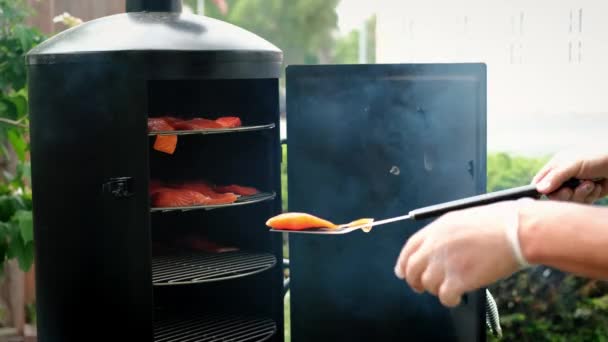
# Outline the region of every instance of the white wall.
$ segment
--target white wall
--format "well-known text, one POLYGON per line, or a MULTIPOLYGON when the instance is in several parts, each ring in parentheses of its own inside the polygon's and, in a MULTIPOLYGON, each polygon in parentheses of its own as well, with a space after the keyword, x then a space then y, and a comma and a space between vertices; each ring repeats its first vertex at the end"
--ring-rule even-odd
POLYGON ((549 153, 577 142, 592 142, 608 137, 608 1, 599 0, 400 0, 378 0, 377 57, 379 63, 436 62, 485 62, 488 66, 488 141, 490 150, 503 150, 528 154, 549 153), (582 27, 578 22, 582 15, 582 27))

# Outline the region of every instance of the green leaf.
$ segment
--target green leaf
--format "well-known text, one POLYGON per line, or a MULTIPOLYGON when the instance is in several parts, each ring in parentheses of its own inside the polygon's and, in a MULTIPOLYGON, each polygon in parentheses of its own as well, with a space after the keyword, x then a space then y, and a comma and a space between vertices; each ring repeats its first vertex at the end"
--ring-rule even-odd
POLYGON ((15 107, 15 114, 17 119, 19 119, 26 115, 28 106, 27 103, 27 99, 23 94, 23 92, 18 92, 14 93, 8 97, 8 99, 15 107))
POLYGON ((3 101, 0 98, 0 117, 6 117, 8 116, 8 112, 9 108, 7 104, 3 101))
POLYGON ((13 258, 17 259, 19 266, 23 271, 27 272, 31 266, 33 262, 34 256, 34 246, 33 241, 26 243, 24 242, 20 233, 20 230, 16 223, 11 223, 13 224, 9 225, 10 229, 9 236, 10 234, 10 241, 8 245, 7 255, 9 258, 13 258))
POLYGON ((19 188, 23 188, 24 186, 24 181, 27 181, 28 184, 31 184, 31 164, 28 162, 25 162, 17 164, 18 176, 19 174, 18 184, 16 184, 19 188))
POLYGON ((14 28, 14 33, 19 40, 21 46, 21 50, 26 52, 31 44, 31 35, 26 28, 20 25, 19 25, 14 28))
POLYGON ((8 222, 18 210, 26 210, 27 208, 23 199, 18 196, 6 194, 7 195, 0 195, 0 221, 4 222, 8 222))
POLYGON ((32 200, 32 196, 31 192, 27 192, 23 194, 20 197, 25 209, 23 210, 32 211, 32 207, 33 205, 32 200))
POLYGON ((33 226, 32 211, 18 210, 13 217, 14 222, 18 225, 23 242, 27 244, 33 240, 33 226))
MULTIPOLYGON (((17 119, 17 109, 14 103, 9 99, 5 97, 1 97, 0 100, 0 116, 6 118, 13 120, 17 119)), ((4 123, 3 124, 3 125, 8 126, 8 124, 4 123)))
MULTIPOLYGON (((9 156, 9 154, 8 150, 5 145, 6 144, 0 144, 0 151, 3 157, 4 156, 9 156)), ((5 137, 1 137, 3 138, 5 137)), ((5 139, 1 139, 3 140, 5 139)))
POLYGON ((4 272, 4 261, 6 260, 8 251, 9 233, 9 224, 5 222, 0 222, 0 277, 4 272))
POLYGON ((595 298, 591 300, 592 305, 596 308, 603 311, 608 311, 608 294, 598 298, 595 298))
POLYGON ((16 132, 16 130, 9 130, 8 134, 8 138, 20 161, 25 161, 25 157, 27 149, 28 149, 28 145, 26 141, 22 135, 16 132))
POLYGON ((27 272, 29 271, 34 261, 34 245, 33 241, 30 242, 25 244, 23 252, 22 257, 18 259, 18 262, 20 267, 22 271, 27 272))

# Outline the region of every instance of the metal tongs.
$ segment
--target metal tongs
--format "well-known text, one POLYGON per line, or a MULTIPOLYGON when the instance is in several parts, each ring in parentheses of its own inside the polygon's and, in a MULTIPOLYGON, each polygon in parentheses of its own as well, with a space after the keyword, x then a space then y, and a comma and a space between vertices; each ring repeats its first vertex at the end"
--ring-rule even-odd
MULTIPOLYGON (((470 197, 429 206, 413 210, 406 215, 381 220, 354 226, 349 226, 348 224, 340 225, 338 229, 322 228, 311 230, 297 230, 299 231, 287 230, 271 229, 272 232, 288 233, 293 234, 338 235, 346 234, 361 229, 370 229, 373 227, 410 219, 415 220, 420 220, 438 217, 449 212, 469 208, 510 200, 515 200, 523 198, 532 198, 539 199, 543 195, 537 191, 536 185, 532 184, 514 188, 470 197)), ((583 181, 578 179, 570 179, 562 185, 562 188, 576 189, 583 181)), ((600 179, 591 180, 595 182, 601 181, 600 179)))

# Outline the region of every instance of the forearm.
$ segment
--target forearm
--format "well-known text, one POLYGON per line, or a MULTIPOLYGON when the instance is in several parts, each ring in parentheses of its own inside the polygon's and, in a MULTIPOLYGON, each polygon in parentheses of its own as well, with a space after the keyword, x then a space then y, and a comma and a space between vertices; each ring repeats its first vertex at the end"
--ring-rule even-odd
POLYGON ((550 266, 570 272, 589 277, 608 279, 608 208, 548 201, 536 201, 521 207, 519 215, 520 222, 519 235, 520 242, 524 256, 530 263, 550 266))

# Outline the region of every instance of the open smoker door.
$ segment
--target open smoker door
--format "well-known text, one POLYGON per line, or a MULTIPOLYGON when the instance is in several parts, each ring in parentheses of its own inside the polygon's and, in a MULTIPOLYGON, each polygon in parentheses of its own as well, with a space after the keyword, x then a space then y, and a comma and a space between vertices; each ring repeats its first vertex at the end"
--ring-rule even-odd
MULTIPOLYGON (((362 217, 385 218, 402 215, 415 208, 483 193, 486 185, 486 69, 484 64, 407 64, 389 65, 292 66, 287 71, 288 210, 307 212, 341 223, 362 217)), ((416 294, 393 274, 393 266, 406 239, 429 222, 409 222, 378 227, 368 234, 360 231, 341 236, 291 235, 289 239, 290 255, 292 341, 485 341, 484 297, 482 291, 468 294, 460 307, 448 311, 434 296, 416 294)))

